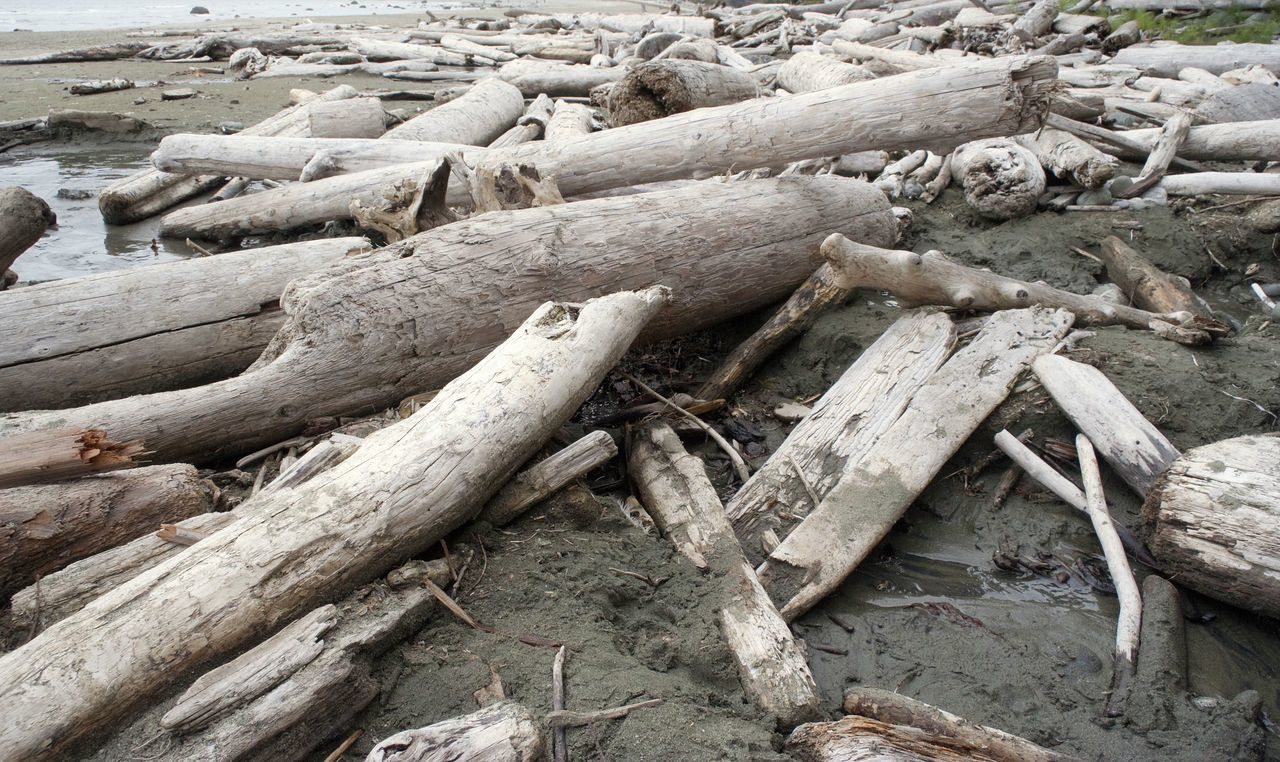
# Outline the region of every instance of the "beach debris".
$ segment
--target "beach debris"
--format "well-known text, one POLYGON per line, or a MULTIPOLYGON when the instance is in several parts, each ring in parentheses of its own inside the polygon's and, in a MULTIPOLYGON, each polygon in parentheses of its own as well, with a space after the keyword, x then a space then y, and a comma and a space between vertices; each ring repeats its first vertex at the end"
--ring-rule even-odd
POLYGON ((49 227, 56 225, 57 219, 47 202, 21 186, 11 186, 0 190, 0 274, 7 275, 0 284, 0 292, 9 286, 8 274, 18 257, 39 240, 49 227))
POLYGON ((70 92, 75 95, 88 95, 119 91, 133 88, 135 84, 129 80, 121 78, 106 80, 94 80, 78 83, 71 86, 70 92))

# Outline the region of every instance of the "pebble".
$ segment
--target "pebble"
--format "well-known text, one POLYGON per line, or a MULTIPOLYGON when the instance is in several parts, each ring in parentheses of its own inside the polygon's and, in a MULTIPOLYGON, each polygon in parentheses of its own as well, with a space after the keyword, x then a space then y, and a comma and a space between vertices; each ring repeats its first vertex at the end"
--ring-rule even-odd
POLYGON ((1110 205, 1113 199, 1111 193, 1105 188, 1101 188, 1094 190, 1088 190, 1081 193, 1078 197, 1075 203, 1082 206, 1103 205, 1110 205))
POLYGON ((181 89, 166 90, 161 93, 161 100, 168 101, 188 99, 196 96, 197 92, 193 89, 189 88, 179 88, 181 89))
POLYGON ((786 402, 774 409, 773 413, 775 417, 783 421, 792 422, 798 421, 806 417, 812 412, 812 408, 798 403, 790 402, 786 402))

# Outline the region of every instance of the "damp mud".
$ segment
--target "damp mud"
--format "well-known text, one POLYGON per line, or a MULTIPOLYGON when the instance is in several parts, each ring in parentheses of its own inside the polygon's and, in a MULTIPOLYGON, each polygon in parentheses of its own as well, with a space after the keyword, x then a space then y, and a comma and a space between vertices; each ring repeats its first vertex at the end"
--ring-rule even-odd
MULTIPOLYGON (((838 591, 796 622, 829 716, 837 716, 844 690, 857 685, 893 690, 1087 760, 1215 760, 1280 758, 1274 720, 1280 717, 1280 630, 1275 622, 1183 590, 1187 672, 1185 688, 1150 697, 1123 717, 1106 717, 1117 608, 1089 520, 1024 478, 1001 508, 992 503, 1004 462, 979 471, 1001 429, 1070 441, 1075 431, 1039 385, 1025 380, 952 458, 880 545, 838 591), (1033 559, 1042 569, 1009 570, 1009 557, 1033 559)), ((552 642, 567 645, 567 708, 586 712, 658 697, 662 705, 568 732, 570 760, 782 760, 782 734, 745 698, 715 620, 719 591, 663 538, 647 534, 624 518, 625 476, 615 462, 503 528, 468 526, 449 538, 450 547, 471 547, 475 554, 453 591, 459 606, 494 632, 473 629, 441 608, 423 628, 385 653, 378 663, 379 697, 349 724, 334 727, 309 758, 320 761, 354 730, 365 731, 343 758, 357 760, 388 735, 476 710, 476 693, 500 680, 504 693, 539 714, 551 710, 552 642)), ((1066 355, 1097 366, 1181 450, 1235 436, 1280 431, 1280 327, 1267 322, 1245 284, 1280 281, 1276 239, 1243 225, 1242 207, 1197 212, 1213 202, 1115 212, 1044 213, 999 224, 977 220, 954 188, 932 206, 917 204, 901 248, 941 250, 959 262, 1084 293, 1106 280, 1102 265, 1074 249, 1096 252, 1103 237, 1117 234, 1166 270, 1181 275, 1241 329, 1209 348, 1190 348, 1122 327, 1090 329, 1066 355)), ((2 184, 24 184, 56 206, 60 228, 14 266, 25 279, 39 280, 187 255, 173 241, 151 250, 148 223, 123 232, 94 220, 96 199, 57 199, 59 188, 93 191, 142 164, 155 139, 153 135, 81 140, 63 137, 0 154, 2 184)), ((162 103, 141 90, 76 99, 76 107, 134 111, 163 131, 210 131, 226 119, 251 124, 287 105, 289 87, 321 89, 356 79, 239 83, 184 74, 181 64, 106 63, 4 68, 4 118, 37 116, 72 99, 60 90, 71 78, 139 77, 130 66, 164 67, 163 81, 200 86, 197 102, 162 103)), ((761 465, 791 427, 771 412, 783 402, 813 401, 903 312, 884 294, 859 291, 768 362, 711 422, 754 432, 744 444, 749 461, 761 465)), ((695 392, 723 356, 768 316, 765 311, 724 326, 629 353, 621 367, 663 392, 695 392)), ((110 740, 81 747, 77 758, 99 760, 165 758, 154 740, 159 715, 197 675, 193 671, 160 703, 110 740)), ((1103 467, 1114 520, 1141 533, 1140 499, 1103 467)), ((574 424, 582 429, 635 390, 613 373, 574 424)), ((81 45, 80 33, 53 33, 39 44, 0 34, 0 56, 81 45)), ((690 441, 725 497, 735 488, 726 459, 705 442, 690 441)))

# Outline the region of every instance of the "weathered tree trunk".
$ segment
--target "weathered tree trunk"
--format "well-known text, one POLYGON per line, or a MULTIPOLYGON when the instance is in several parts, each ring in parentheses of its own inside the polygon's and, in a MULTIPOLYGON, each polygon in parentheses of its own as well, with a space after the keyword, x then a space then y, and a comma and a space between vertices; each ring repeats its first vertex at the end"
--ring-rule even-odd
POLYGON ((117 60, 131 57, 152 46, 147 42, 122 42, 107 45, 20 58, 0 59, 0 65, 29 65, 55 63, 72 63, 117 60))
MULTIPOLYGON (((571 143, 531 143, 505 150, 488 160, 535 166, 542 176, 555 176, 565 197, 606 189, 760 167, 780 169, 795 161, 872 149, 925 148, 940 150, 989 134, 1017 134, 1037 129, 1056 66, 1052 59, 1033 56, 886 78, 780 99, 759 99, 595 133, 571 143), (948 114, 949 119, 903 119, 903 113, 948 114)), ((387 186, 407 178, 417 180, 432 162, 347 175, 170 213, 161 224, 166 236, 214 237, 247 234, 349 217, 350 199, 373 204, 387 186)))
POLYGON ((593 300, 573 319, 568 308, 551 302, 538 309, 509 339, 409 419, 371 434, 359 451, 340 466, 298 488, 271 493, 240 507, 249 515, 169 561, 105 595, 0 660, 0 693, 7 720, 0 730, 0 757, 47 760, 74 740, 112 723, 193 665, 235 648, 324 601, 346 592, 420 552, 474 515, 496 488, 578 408, 651 317, 669 301, 666 290, 655 288, 640 292, 624 292, 593 300))
MULTIPOLYGON (((1206 161, 1243 161, 1280 160, 1280 119, 1265 120, 1196 126, 1191 127, 1185 140, 1178 150, 1178 155, 1186 159, 1206 161)), ((1161 132, 1160 128, 1128 130, 1123 135, 1142 144, 1148 151, 1136 152, 1119 149, 1121 158, 1144 159, 1161 132)))
POLYGON ((663 283, 675 289, 674 306, 645 333, 649 337, 670 336, 723 320, 782 298, 815 267, 818 241, 835 226, 854 238, 882 243, 894 240, 897 225, 882 194, 864 183, 837 177, 795 177, 725 184, 697 184, 672 191, 489 214, 434 229, 364 257, 349 258, 326 273, 296 280, 281 301, 291 320, 256 364, 238 378, 200 387, 45 414, 29 413, 0 420, 0 433, 52 425, 55 421, 94 420, 121 436, 139 430, 157 459, 172 460, 248 451, 293 435, 306 419, 390 405, 411 394, 440 387, 503 338, 549 294, 576 302, 621 288, 663 283), (710 293, 704 286, 731 268, 736 275, 710 293), (780 215, 789 221, 785 227, 773 223, 780 215))
POLYGON ((1134 179, 1131 185, 1114 193, 1118 198, 1133 198, 1143 193, 1155 185, 1165 173, 1188 133, 1192 120, 1191 115, 1185 112, 1178 112, 1168 119, 1164 125, 1159 136, 1138 177, 1134 179))
MULTIPOLYGON (((49 226, 56 223, 56 216, 45 201, 21 187, 15 186, 0 190, 0 277, 13 265, 18 256, 38 240, 49 226)), ((0 290, 4 290, 8 283, 0 278, 0 290)), ((10 327, 15 324, 10 320, 10 327)))
POLYGON ((1163 313, 1184 312, 1205 317, 1211 317, 1211 310, 1184 281, 1161 271, 1151 262, 1115 236, 1110 236, 1102 241, 1102 256, 1110 280, 1120 287, 1133 304, 1142 309, 1163 313))
POLYGON ((542 136, 555 108, 555 102, 546 95, 539 95, 525 110, 523 115, 517 120, 516 124, 490 143, 488 147, 499 148, 519 144, 535 140, 542 136))
POLYGON ((1048 355, 1036 359, 1033 365, 1037 377, 1077 429, 1089 437, 1095 447, 1116 473, 1142 498, 1146 498, 1157 478, 1181 454, 1120 392, 1099 369, 1055 355, 1048 355))
POLYGON ((1101 325, 1120 324, 1135 328, 1149 328, 1153 320, 1179 321, 1187 316, 1160 314, 1112 303, 1099 297, 1078 295, 1037 283, 1030 283, 963 266, 946 259, 940 252, 921 254, 903 251, 882 249, 833 236, 823 243, 823 252, 837 274, 837 284, 847 288, 865 287, 892 292, 905 306, 943 305, 976 310, 1016 309, 1036 304, 1070 310, 1081 323, 1101 325))
POLYGON ((782 537, 821 502, 847 469, 860 460, 950 354, 955 340, 955 330, 950 320, 941 313, 918 311, 899 319, 859 356, 815 405, 812 413, 799 423, 767 461, 730 500, 725 509, 749 558, 756 563, 773 548, 762 547, 759 538, 768 529, 782 537))
POLYGON ((425 112, 387 131, 383 137, 390 139, 427 141, 486 146, 517 122, 524 111, 523 98, 518 90, 506 83, 495 79, 486 79, 478 83, 462 96, 425 112))
POLYGON ((277 302, 288 282, 369 248, 364 238, 340 238, 297 243, 190 259, 51 282, 0 294, 0 309, 12 317, 12 325, 0 338, 0 412, 68 407, 135 394, 162 391, 229 377, 249 366, 286 319, 277 302))
MULTIPOLYGON (((222 177, 186 177, 149 169, 138 172, 109 185, 99 194, 99 208, 104 220, 111 224, 128 224, 159 213, 191 197, 214 187, 221 181, 222 177)), ((233 137, 292 136, 310 137, 309 109, 312 104, 352 98, 358 94, 354 87, 343 85, 313 97, 298 105, 290 107, 265 120, 242 131, 233 137)))
POLYGON ((496 78, 518 88, 524 97, 531 97, 544 93, 552 97, 586 97, 593 88, 605 83, 616 82, 626 74, 624 67, 594 67, 586 65, 534 59, 520 59, 505 64, 497 71, 496 78))
POLYGON ((872 688, 857 686, 845 690, 842 708, 845 713, 868 718, 893 725, 913 727, 924 733, 939 738, 944 745, 957 751, 980 754, 997 762, 1077 762, 1076 758, 1046 749, 1022 738, 997 729, 977 724, 930 705, 895 692, 872 688))
POLYGON ((1033 152, 1044 168, 1087 188, 1098 188, 1116 175, 1119 165, 1117 160, 1070 134, 1057 129, 1045 128, 1033 134, 1016 137, 1019 144, 1033 152))
POLYGON ((465 54, 435 46, 406 43, 357 37, 348 42, 349 49, 374 61, 422 60, 441 65, 460 66, 483 65, 492 65, 492 58, 475 58, 465 54))
POLYGON ((762 710, 777 717, 779 728, 784 730, 821 717, 818 691, 802 652, 797 647, 788 628, 746 560, 701 460, 687 453, 670 427, 660 422, 641 430, 628 463, 631 477, 647 510, 677 549, 717 577, 722 586, 710 595, 719 608, 720 631, 736 661, 744 690, 762 710))
POLYGON ((1232 172, 1199 172, 1166 176, 1155 186, 1164 189, 1169 195, 1190 195, 1213 194, 1242 195, 1280 195, 1280 175, 1264 173, 1232 172))
POLYGON ((371 750, 364 762, 452 762, 456 760, 484 760, 494 762, 539 762, 546 758, 545 727, 521 704, 511 701, 503 701, 469 714, 413 730, 403 731, 385 739, 371 750))
POLYGON ((610 122, 616 127, 660 118, 700 108, 727 105, 754 98, 760 93, 759 86, 751 75, 729 67, 692 60, 662 60, 644 63, 627 72, 610 91, 609 100, 610 122))
POLYGON ((777 72, 777 81, 779 86, 792 93, 804 93, 876 78, 874 74, 859 66, 845 63, 832 58, 811 52, 800 52, 784 62, 777 72))
POLYGON ((212 484, 198 477, 193 467, 182 464, 149 467, 79 479, 65 484, 29 486, 0 490, 0 600, 39 577, 103 550, 123 544, 167 521, 175 521, 216 509, 217 491, 212 484))
POLYGON ((515 476, 492 498, 477 518, 496 526, 502 526, 514 520, 535 504, 592 469, 604 464, 618 454, 617 446, 611 435, 603 431, 595 431, 579 439, 558 452, 525 469, 515 476))
POLYGON ((455 34, 447 34, 440 37, 439 43, 443 48, 471 56, 477 59, 487 59, 499 63, 515 60, 517 56, 510 52, 491 45, 485 46, 455 34))
POLYGON ((587 105, 558 100, 555 104, 555 109, 547 123, 543 139, 550 143, 575 141, 584 136, 592 133, 594 129, 592 109, 587 105))
POLYGON ((957 148, 952 156, 952 175, 962 183, 966 200, 981 216, 997 220, 1007 220, 1034 212, 1046 184, 1045 174, 1036 155, 1010 138, 990 138, 967 143, 957 148))
POLYGON ((362 97, 314 104, 309 108, 308 121, 310 135, 332 138, 379 138, 386 130, 386 114, 378 98, 362 97))
POLYGON ((843 475, 818 506, 769 555, 759 576, 775 601, 785 601, 780 613, 789 622, 809 609, 842 582, 888 532, 951 455, 1008 394, 1021 372, 1038 356, 1050 350, 1066 333, 1073 319, 1069 312, 1033 308, 998 312, 992 316, 972 343, 959 351, 927 380, 904 408, 886 411, 890 421, 877 424, 884 432, 861 458, 846 462, 843 475))
POLYGON ((1148 543, 1163 572, 1187 587, 1214 598, 1271 617, 1280 617, 1280 468, 1280 437, 1256 435, 1234 438, 1195 448, 1174 460, 1154 484, 1143 507, 1148 543))
POLYGON ((30 484, 48 483, 90 474, 135 467, 140 464, 132 459, 145 453, 140 440, 122 441, 107 439, 107 432, 96 428, 65 428, 65 422, 59 422, 44 430, 25 433, 4 439, 5 447, 0 448, 0 489, 30 484))
POLYGON ((1198 45, 1167 44, 1149 45, 1132 45, 1121 50, 1112 58, 1111 63, 1134 66, 1154 75, 1176 78, 1180 70, 1187 67, 1200 68, 1216 74, 1253 64, 1259 64, 1274 71, 1280 69, 1280 46, 1266 44, 1246 43, 1242 44, 1198 45))
POLYGON ((424 162, 434 155, 436 162, 450 153, 461 153, 469 163, 475 163, 487 153, 485 149, 469 145, 389 138, 375 139, 272 138, 268 140, 245 140, 230 136, 178 134, 164 137, 152 157, 153 164, 164 171, 182 174, 211 173, 257 179, 292 180, 313 180, 334 175, 390 166, 424 162))

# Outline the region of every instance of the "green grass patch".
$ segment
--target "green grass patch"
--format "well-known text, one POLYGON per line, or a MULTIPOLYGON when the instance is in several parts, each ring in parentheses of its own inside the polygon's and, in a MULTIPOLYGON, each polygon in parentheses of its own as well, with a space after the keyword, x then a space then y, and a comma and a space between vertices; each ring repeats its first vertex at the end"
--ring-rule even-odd
POLYGON ((1094 15, 1106 15, 1113 20, 1113 28, 1131 20, 1136 21, 1147 39, 1162 39, 1187 44, 1211 44, 1223 41, 1270 43, 1280 29, 1280 7, 1261 11, 1232 7, 1198 15, 1152 13, 1147 10, 1123 10, 1114 14, 1090 9, 1094 15), (1265 16, 1265 19, 1251 19, 1256 15, 1265 16))

